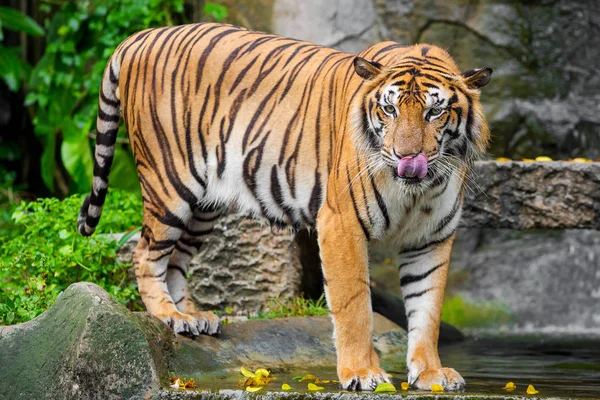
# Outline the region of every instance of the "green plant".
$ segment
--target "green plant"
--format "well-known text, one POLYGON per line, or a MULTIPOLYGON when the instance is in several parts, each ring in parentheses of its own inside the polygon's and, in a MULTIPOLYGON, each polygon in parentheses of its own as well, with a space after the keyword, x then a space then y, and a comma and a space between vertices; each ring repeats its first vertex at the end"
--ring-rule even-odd
POLYGON ((480 302, 476 303, 468 301, 458 296, 453 296, 445 299, 442 308, 442 320, 459 328, 483 328, 487 327, 498 326, 512 322, 512 316, 507 306, 497 302, 480 302))
POLYGON ((269 300, 265 305, 266 312, 259 312, 256 318, 259 319, 268 319, 289 317, 302 316, 321 316, 328 315, 329 313, 323 294, 319 299, 315 300, 311 299, 305 299, 304 297, 284 298, 276 297, 269 300))
POLYGON ((95 235, 88 238, 81 237, 76 230, 76 222, 83 196, 75 195, 60 201, 54 197, 28 203, 22 202, 13 213, 13 220, 22 230, 21 234, 11 239, 0 239, 0 324, 9 324, 26 321, 38 315, 53 303, 59 293, 72 283, 80 281, 89 281, 100 285, 118 300, 131 308, 135 308, 138 295, 135 284, 128 279, 128 265, 117 263, 116 254, 119 244, 109 233, 127 231, 141 224, 141 199, 134 194, 113 189, 108 195, 101 222, 95 235))
POLYGON ((206 2, 203 9, 203 14, 213 19, 214 21, 219 22, 223 21, 228 15, 228 10, 225 6, 212 2, 206 2))
MULTIPOLYGON (((44 54, 33 70, 28 85, 29 92, 24 103, 33 107, 35 132, 44 147, 42 158, 42 178, 50 190, 63 194, 88 191, 91 186, 93 163, 89 134, 95 127, 100 81, 106 64, 113 51, 125 38, 133 33, 152 27, 171 25, 182 18, 184 0, 150 0, 146 1, 132 0, 70 0, 45 2, 41 8, 50 15, 51 9, 50 4, 61 6, 45 24, 47 28, 47 46, 44 54)), ((138 190, 134 161, 126 149, 117 147, 113 168, 119 178, 112 181, 114 186, 129 190, 138 190)), ((119 135, 124 139, 126 133, 122 128, 119 135)))
POLYGON ((10 90, 14 92, 18 91, 22 83, 28 80, 31 70, 31 66, 25 61, 20 56, 21 49, 16 46, 7 46, 3 45, 4 36, 3 29, 7 29, 28 34, 34 36, 40 36, 44 34, 43 28, 37 24, 34 20, 18 11, 8 7, 0 6, 0 77, 6 84, 10 90))
POLYGON ((0 236, 6 240, 19 234, 23 230, 11 220, 12 214, 20 202, 20 198, 18 192, 18 188, 15 188, 15 183, 16 173, 13 171, 6 171, 0 164, 0 236))

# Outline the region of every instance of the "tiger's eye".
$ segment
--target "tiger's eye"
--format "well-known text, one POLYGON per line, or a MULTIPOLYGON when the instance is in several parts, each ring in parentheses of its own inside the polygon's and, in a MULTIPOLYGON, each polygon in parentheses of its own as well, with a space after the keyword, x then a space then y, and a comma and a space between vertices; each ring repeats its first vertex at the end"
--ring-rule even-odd
POLYGON ((428 114, 429 114, 429 117, 434 117, 438 116, 443 113, 444 109, 443 108, 435 107, 436 108, 431 108, 428 114))
POLYGON ((384 111, 388 114, 394 114, 395 112, 395 107, 391 105, 387 105, 383 106, 384 111))

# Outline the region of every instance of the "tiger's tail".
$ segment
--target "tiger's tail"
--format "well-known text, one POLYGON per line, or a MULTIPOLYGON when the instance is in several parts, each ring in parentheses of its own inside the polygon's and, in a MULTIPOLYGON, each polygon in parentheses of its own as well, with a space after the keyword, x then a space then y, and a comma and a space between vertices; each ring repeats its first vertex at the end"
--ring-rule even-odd
POLYGON ((94 232, 99 222, 108 187, 108 180, 114 154, 120 116, 120 101, 117 94, 120 63, 117 56, 113 55, 105 69, 100 90, 97 120, 97 130, 94 163, 92 191, 85 199, 80 210, 78 221, 78 230, 81 235, 88 236, 94 232))

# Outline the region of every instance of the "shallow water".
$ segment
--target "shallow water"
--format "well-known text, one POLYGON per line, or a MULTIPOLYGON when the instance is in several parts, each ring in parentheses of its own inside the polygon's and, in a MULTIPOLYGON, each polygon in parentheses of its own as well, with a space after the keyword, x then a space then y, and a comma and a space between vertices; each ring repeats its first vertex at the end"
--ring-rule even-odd
MULTIPOLYGON (((528 385, 532 383, 539 392, 535 397, 555 397, 585 399, 600 399, 600 340, 567 340, 528 338, 501 338, 469 339, 465 342, 440 348, 440 354, 444 365, 451 366, 458 370, 467 382, 467 389, 463 392, 468 395, 493 395, 523 397, 530 397, 525 392, 528 385), (504 385, 510 381, 516 382, 517 388, 511 392, 504 390, 504 385)), ((335 379, 335 369, 312 368, 296 368, 288 370, 276 370, 272 372, 278 379, 260 391, 281 391, 281 385, 288 382, 296 392, 307 392, 307 382, 298 382, 291 379, 295 376, 310 373, 322 379, 335 379)), ((207 376, 195 376, 198 388, 211 390, 226 389, 237 389, 237 383, 241 375, 237 372, 207 376)), ((394 383, 398 389, 406 378, 405 371, 387 371, 392 374, 394 383)), ((337 383, 319 384, 325 388, 324 392, 338 392, 337 383)), ((396 394, 407 394, 430 393, 413 390, 406 392, 399 390, 396 394)))

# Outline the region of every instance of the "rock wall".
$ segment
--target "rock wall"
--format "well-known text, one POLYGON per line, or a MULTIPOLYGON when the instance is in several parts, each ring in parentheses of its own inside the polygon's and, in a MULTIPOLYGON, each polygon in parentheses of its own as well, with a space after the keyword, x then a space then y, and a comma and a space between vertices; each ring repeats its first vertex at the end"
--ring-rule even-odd
MULTIPOLYGON (((232 313, 241 314, 256 313, 264 309, 264 305, 269 299, 279 296, 285 298, 298 296, 301 292, 301 267, 299 259, 299 250, 294 239, 294 233, 286 230, 272 230, 266 220, 249 218, 239 214, 229 214, 219 220, 212 234, 208 236, 200 251, 193 259, 189 268, 189 282, 192 295, 198 306, 205 310, 221 310, 230 309, 232 313)), ((139 235, 127 243, 120 251, 119 261, 130 262, 133 249, 139 239, 139 235)))
POLYGON ((600 102, 600 74, 597 67, 600 54, 600 2, 593 0, 517 0, 508 2, 504 0, 334 0, 328 1, 260 0, 222 0, 231 10, 231 22, 255 29, 264 30, 337 48, 344 51, 357 52, 378 41, 393 40, 403 44, 431 42, 449 50, 463 71, 480 65, 494 68, 494 79, 484 90, 483 100, 494 137, 492 153, 498 156, 530 157, 542 154, 560 158, 575 156, 600 157, 600 114, 597 106, 600 102))

